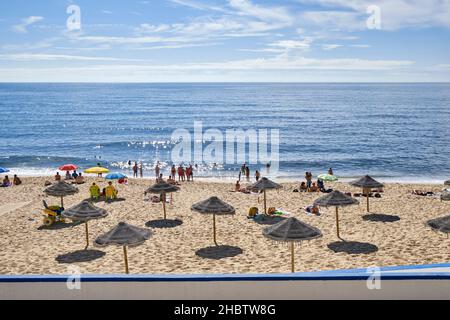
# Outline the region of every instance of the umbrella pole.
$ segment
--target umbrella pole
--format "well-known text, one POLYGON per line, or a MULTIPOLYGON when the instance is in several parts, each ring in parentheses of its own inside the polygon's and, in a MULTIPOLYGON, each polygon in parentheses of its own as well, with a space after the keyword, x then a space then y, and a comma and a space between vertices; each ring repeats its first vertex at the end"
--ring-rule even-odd
POLYGON ((294 242, 291 242, 291 272, 295 272, 295 267, 294 252, 294 242))
POLYGON ((63 196, 61 196, 61 207, 64 207, 63 202, 63 196))
POLYGON ((371 212, 369 210, 369 196, 367 193, 367 212, 371 212))
POLYGON ((162 194, 163 208, 164 216, 164 220, 166 220, 166 203, 165 205, 166 200, 165 202, 166 198, 165 193, 162 194))
POLYGON ((129 274, 128 259, 127 255, 127 251, 126 246, 123 246, 124 259, 125 265, 125 270, 126 274, 129 274))
POLYGON ((88 248, 89 244, 89 234, 88 225, 88 221, 86 221, 85 224, 86 241, 86 249, 88 248))
POLYGON ((338 212, 338 208, 336 205, 336 223, 337 237, 340 238, 339 229, 339 219, 338 212))
POLYGON ((218 246, 216 239, 216 223, 215 214, 213 214, 213 239, 216 246, 218 246))
POLYGON ((264 213, 267 214, 266 203, 266 190, 263 191, 264 195, 264 213))

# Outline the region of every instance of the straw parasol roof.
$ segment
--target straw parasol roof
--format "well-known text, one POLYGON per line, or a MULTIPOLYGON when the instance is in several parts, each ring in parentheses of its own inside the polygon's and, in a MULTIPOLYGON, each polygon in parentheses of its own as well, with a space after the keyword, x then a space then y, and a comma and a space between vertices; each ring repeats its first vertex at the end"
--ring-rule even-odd
POLYGON ((385 185, 377 181, 368 175, 365 175, 365 176, 357 180, 350 182, 350 185, 358 187, 363 188, 363 192, 367 195, 367 212, 369 212, 369 198, 368 194, 370 190, 368 189, 377 188, 381 188, 385 185))
POLYGON ((62 216, 66 218, 70 219, 74 221, 81 221, 85 223, 86 243, 86 249, 89 245, 89 238, 88 221, 94 219, 98 219, 106 217, 108 214, 106 210, 95 206, 86 199, 79 204, 72 207, 62 212, 62 216))
POLYGON ((64 181, 60 181, 46 188, 44 191, 47 195, 63 197, 63 196, 72 195, 78 192, 79 191, 77 187, 67 183, 64 181))
POLYGON ((432 229, 446 233, 450 233, 450 215, 442 217, 433 219, 427 221, 427 225, 431 227, 432 229))
POLYGON ((322 197, 315 200, 313 204, 326 207, 331 206, 346 206, 355 204, 360 203, 355 199, 337 190, 334 191, 322 197))
POLYGON ((268 238, 277 241, 295 242, 317 238, 323 236, 320 230, 305 223, 293 217, 286 219, 281 221, 274 225, 268 227, 263 230, 263 235, 268 238))
POLYGON ((191 209, 198 212, 203 214, 207 214, 230 215, 235 214, 235 210, 234 207, 221 200, 218 197, 214 196, 205 200, 192 205, 191 209))
POLYGON ((176 186, 163 181, 161 181, 149 187, 146 191, 148 193, 152 193, 159 194, 175 192, 180 190, 180 188, 176 186))
POLYGON ((106 210, 93 205, 92 203, 87 200, 85 200, 80 203, 62 212, 62 216, 66 218, 70 219, 74 221, 80 221, 85 222, 93 219, 97 219, 102 218, 107 216, 108 214, 106 210))
POLYGON ((250 190, 255 191, 263 191, 264 197, 264 212, 267 213, 266 193, 266 190, 274 189, 278 189, 282 188, 282 186, 272 181, 265 177, 264 177, 252 185, 250 186, 250 190))
POLYGON ((381 183, 377 181, 368 175, 363 176, 365 177, 361 177, 361 178, 354 181, 350 182, 350 185, 362 188, 382 188, 384 185, 381 183))
POLYGON ((282 186, 272 181, 265 177, 262 178, 251 186, 250 189, 254 191, 268 190, 271 189, 278 189, 282 188, 282 186))
POLYGON ((95 241, 95 243, 100 246, 113 245, 123 246, 123 250, 125 266, 125 271, 128 275, 129 272, 128 263, 127 246, 136 246, 141 244, 147 240, 152 236, 152 232, 148 229, 137 227, 120 221, 118 225, 108 232, 98 237, 95 241))
POLYGON ((234 207, 221 200, 217 197, 213 196, 203 201, 197 203, 191 206, 191 210, 196 211, 203 214, 213 214, 213 239, 216 246, 218 245, 216 239, 216 222, 215 215, 234 215, 235 211, 234 207))
POLYGON ((152 193, 164 195, 162 201, 163 206, 164 220, 166 220, 166 203, 165 194, 167 193, 171 193, 179 191, 180 189, 179 187, 175 186, 163 181, 161 181, 149 187, 145 192, 146 193, 152 193))
POLYGON ((63 207, 63 197, 68 195, 72 195, 76 193, 79 191, 77 187, 67 183, 63 181, 60 181, 44 189, 44 192, 48 195, 52 196, 61 197, 61 207, 63 207))
POLYGON ((450 192, 446 191, 442 192, 442 193, 440 197, 441 201, 450 201, 450 192))
POLYGON ((294 253, 294 243, 299 242, 305 240, 309 240, 323 236, 320 230, 305 223, 300 221, 293 217, 287 219, 283 220, 276 224, 266 228, 262 232, 264 236, 272 240, 284 242, 290 242, 291 246, 291 271, 294 272, 295 270, 294 253))
POLYGON ((326 207, 331 206, 335 206, 336 214, 335 212, 336 220, 336 227, 337 237, 340 238, 339 229, 339 219, 338 206, 346 206, 360 203, 357 200, 339 191, 336 190, 322 197, 315 200, 314 205, 322 206, 326 207))
POLYGON ((450 180, 448 180, 444 182, 444 185, 450 186, 450 180))
POLYGON ((98 237, 95 241, 96 244, 100 246, 110 245, 127 246, 136 246, 141 244, 151 237, 152 234, 150 229, 142 228, 131 225, 120 221, 118 225, 108 232, 98 237))

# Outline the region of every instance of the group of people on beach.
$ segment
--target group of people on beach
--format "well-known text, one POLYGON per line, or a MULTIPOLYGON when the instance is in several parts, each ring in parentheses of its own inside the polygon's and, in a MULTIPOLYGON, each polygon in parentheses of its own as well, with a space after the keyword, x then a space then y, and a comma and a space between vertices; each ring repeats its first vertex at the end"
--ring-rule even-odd
POLYGON ((95 182, 91 185, 89 189, 90 195, 92 199, 98 199, 101 197, 105 197, 106 200, 112 200, 117 199, 118 191, 113 185, 111 181, 109 181, 106 187, 102 188, 100 192, 100 188, 95 182))
POLYGON ((12 181, 11 181, 8 176, 9 175, 5 175, 5 176, 0 187, 9 187, 14 185, 18 185, 22 184, 22 182, 20 178, 19 178, 15 173, 12 181))
MULTIPOLYGON (((73 180, 72 184, 73 183, 78 184, 83 184, 84 182, 84 176, 83 178, 81 171, 79 174, 75 169, 71 175, 70 171, 66 171, 65 177, 64 180, 73 180)), ((61 181, 62 179, 62 178, 58 171, 54 177, 55 181, 61 181)))

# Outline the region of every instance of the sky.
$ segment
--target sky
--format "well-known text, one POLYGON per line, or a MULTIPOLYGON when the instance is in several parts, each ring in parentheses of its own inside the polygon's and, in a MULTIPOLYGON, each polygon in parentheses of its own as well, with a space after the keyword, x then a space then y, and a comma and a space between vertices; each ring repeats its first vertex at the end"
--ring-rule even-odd
POLYGON ((36 0, 0 1, 0 82, 450 82, 450 0, 206 0, 36 0))

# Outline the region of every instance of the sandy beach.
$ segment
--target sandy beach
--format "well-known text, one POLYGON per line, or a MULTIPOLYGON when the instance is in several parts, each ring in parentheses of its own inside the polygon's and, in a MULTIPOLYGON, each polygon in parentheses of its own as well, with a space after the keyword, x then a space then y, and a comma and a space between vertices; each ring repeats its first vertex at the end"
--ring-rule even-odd
MULTIPOLYGON (((167 208, 168 219, 180 219, 184 223, 174 228, 152 228, 153 236, 142 245, 128 250, 130 273, 166 274, 203 273, 275 273, 290 272, 290 253, 288 247, 270 241, 263 237, 261 231, 265 226, 247 218, 248 209, 252 206, 263 208, 262 200, 258 203, 258 196, 232 192, 232 183, 202 182, 182 182, 181 190, 174 195, 174 203, 167 208), (213 259, 196 255, 196 251, 212 245, 212 216, 191 212, 190 205, 214 195, 236 207, 236 216, 217 216, 217 237, 219 245, 227 245, 240 248, 242 253, 232 257, 213 259)), ((334 208, 322 208, 322 215, 318 217, 305 214, 303 208, 323 194, 317 193, 293 193, 293 189, 298 187, 298 183, 283 183, 283 190, 268 192, 268 206, 286 209, 291 215, 321 230, 324 237, 296 246, 296 271, 309 271, 417 264, 441 263, 449 260, 450 240, 443 234, 435 232, 425 225, 426 220, 450 214, 450 202, 440 202, 439 197, 427 197, 412 195, 410 190, 417 189, 438 192, 442 191, 443 185, 427 185, 391 183, 387 184, 381 198, 371 198, 371 212, 396 216, 400 219, 393 222, 376 222, 363 220, 366 208, 365 198, 359 198, 361 204, 340 209, 340 222, 341 236, 346 240, 374 244, 379 250, 366 254, 335 253, 326 246, 340 240, 336 237, 334 208)), ((70 266, 76 265, 83 274, 123 273, 122 249, 118 247, 90 247, 89 262, 77 262, 70 259, 80 257, 73 252, 85 249, 84 226, 71 223, 55 225, 48 229, 42 227, 42 200, 46 199, 49 204, 59 204, 59 199, 43 195, 44 183, 49 177, 23 177, 23 185, 0 189, 0 274, 67 274, 70 266)), ((108 217, 90 222, 90 241, 109 230, 121 220, 144 228, 147 221, 162 219, 162 206, 144 200, 144 190, 154 181, 142 179, 130 179, 128 185, 118 185, 119 197, 126 200, 109 203, 97 202, 98 206, 108 210, 108 217)), ((106 186, 105 180, 100 178, 87 178, 86 184, 79 185, 80 193, 64 198, 66 209, 89 197, 88 188, 93 181, 106 186)), ((328 185, 341 191, 350 192, 362 192, 346 183, 337 182, 328 185)))

